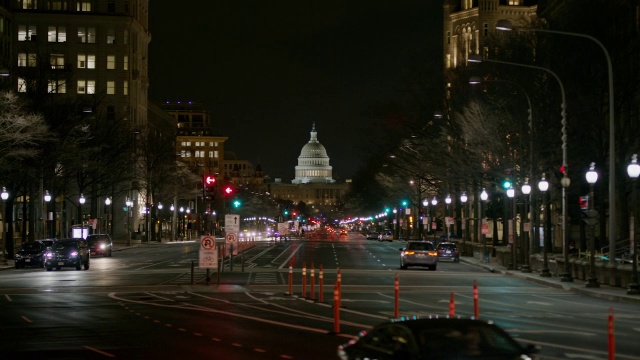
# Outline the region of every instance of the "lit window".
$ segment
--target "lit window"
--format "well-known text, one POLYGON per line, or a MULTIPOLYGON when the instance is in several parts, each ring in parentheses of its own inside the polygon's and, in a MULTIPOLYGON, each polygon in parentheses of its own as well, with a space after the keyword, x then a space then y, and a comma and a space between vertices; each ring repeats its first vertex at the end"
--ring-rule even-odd
POLYGON ((128 43, 129 37, 129 32, 126 28, 123 33, 123 44, 127 45, 129 42, 128 43))
POLYGON ((87 83, 87 94, 95 94, 95 81, 93 80, 88 80, 87 83))
POLYGON ((89 2, 84 1, 80 1, 78 2, 77 3, 77 11, 86 12, 90 12, 91 10, 91 3, 89 2))
POLYGON ((48 42, 66 42, 66 27, 62 26, 58 27, 54 26, 49 26, 48 28, 48 32, 47 36, 48 38, 48 42))
POLYGON ((24 9, 37 9, 37 0, 21 0, 21 8, 24 9))
POLYGON ((51 68, 54 69, 64 69, 64 65, 65 61, 64 54, 50 54, 50 60, 51 68))
POLYGON ((87 68, 90 69, 95 69, 96 64, 95 61, 95 55, 87 55, 87 68))
POLYGON ((78 80, 77 83, 77 93, 80 94, 86 94, 86 81, 84 80, 78 80))
POLYGON ((195 152, 195 157, 198 158, 203 158, 204 156, 204 151, 195 151, 194 154, 195 152))
POLYGON ((19 25, 18 28, 18 41, 36 41, 37 39, 36 25, 19 25))
POLYGON ((63 80, 49 80, 48 83, 48 93, 57 93, 61 94, 62 93, 66 93, 66 82, 63 80))
POLYGON ((124 55, 123 60, 123 70, 128 71, 129 67, 129 59, 128 55, 124 55))
POLYGON ((91 27, 88 28, 84 27, 78 27, 78 42, 81 43, 95 43, 96 36, 95 32, 95 28, 91 27))
POLYGON ((78 62, 77 67, 81 69, 87 68, 88 69, 95 69, 95 55, 78 54, 78 62))
POLYGON ((48 7, 47 5, 48 10, 61 11, 67 10, 67 1, 55 0, 48 0, 48 7))
POLYGON ((109 44, 115 44, 115 31, 112 27, 111 29, 107 29, 107 34, 106 43, 109 44))
POLYGON ((18 86, 17 91, 21 93, 26 93, 27 91, 27 81, 23 78, 18 78, 18 86))
POLYGON ((107 58, 107 69, 110 70, 111 70, 115 69, 115 56, 113 55, 108 55, 107 58))
POLYGON ((107 81, 107 94, 110 95, 114 95, 115 93, 115 81, 107 81))
POLYGON ((125 80, 123 83, 123 95, 128 95, 129 90, 129 86, 128 81, 125 80))

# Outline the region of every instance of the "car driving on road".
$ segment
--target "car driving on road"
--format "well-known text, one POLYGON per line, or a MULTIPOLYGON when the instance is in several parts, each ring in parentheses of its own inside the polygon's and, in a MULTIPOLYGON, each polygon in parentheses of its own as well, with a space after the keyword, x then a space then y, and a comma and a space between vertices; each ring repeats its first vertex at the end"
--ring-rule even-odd
POLYGON ((438 259, 436 250, 433 243, 424 241, 408 241, 405 248, 400 248, 401 253, 400 256, 400 269, 406 269, 410 266, 425 266, 429 268, 429 270, 436 270, 438 259))
POLYGON ((81 270, 82 266, 86 270, 88 270, 90 265, 90 259, 89 248, 86 240, 79 238, 68 238, 66 239, 59 239, 55 241, 45 255, 45 262, 46 270, 50 271, 54 268, 59 271, 62 267, 75 267, 76 270, 81 270))
POLYGON ((86 239, 88 243, 90 251, 90 255, 93 256, 99 255, 111 257, 112 255, 112 240, 109 234, 92 234, 88 235, 86 239))
POLYGON ((458 248, 456 244, 451 242, 441 242, 436 247, 438 259, 441 260, 450 260, 454 262, 459 262, 460 258, 460 253, 458 248))
POLYGON ((28 242, 22 243, 16 252, 14 257, 15 261, 15 269, 22 268, 28 266, 44 268, 44 254, 46 250, 45 245, 38 241, 34 241, 32 242, 28 242))
POLYGON ((393 242, 393 232, 390 230, 386 230, 379 234, 378 239, 380 242, 385 241, 393 242))

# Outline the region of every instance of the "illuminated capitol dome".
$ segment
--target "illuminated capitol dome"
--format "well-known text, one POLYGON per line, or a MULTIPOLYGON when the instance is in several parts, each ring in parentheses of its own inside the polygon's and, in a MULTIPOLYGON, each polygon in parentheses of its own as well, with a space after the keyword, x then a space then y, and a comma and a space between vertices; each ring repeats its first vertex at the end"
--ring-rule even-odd
POLYGON ((295 168, 295 179, 291 181, 294 184, 319 183, 334 183, 335 181, 332 177, 332 166, 329 165, 330 160, 327 154, 325 147, 318 141, 315 127, 315 123, 313 123, 309 142, 304 145, 298 158, 298 164, 295 168))

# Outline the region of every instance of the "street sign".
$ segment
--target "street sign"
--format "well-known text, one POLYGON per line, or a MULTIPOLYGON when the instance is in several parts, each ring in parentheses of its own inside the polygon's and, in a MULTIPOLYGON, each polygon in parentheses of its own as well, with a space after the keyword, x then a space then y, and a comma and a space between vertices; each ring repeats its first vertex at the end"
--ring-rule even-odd
POLYGON ((225 217, 225 231, 228 233, 233 232, 238 233, 240 230, 240 216, 237 214, 226 214, 225 217))
POLYGON ((201 246, 199 252, 199 268, 218 268, 218 251, 215 245, 215 238, 211 236, 201 236, 200 241, 201 246))
POLYGON ((229 244, 235 244, 237 241, 238 237, 236 232, 227 232, 225 238, 226 243, 229 244))

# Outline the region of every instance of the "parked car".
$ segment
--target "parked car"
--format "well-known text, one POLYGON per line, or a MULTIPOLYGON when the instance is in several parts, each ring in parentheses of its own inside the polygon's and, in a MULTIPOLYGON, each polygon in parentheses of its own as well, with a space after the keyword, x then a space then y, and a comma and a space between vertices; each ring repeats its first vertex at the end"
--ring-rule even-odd
POLYGON ((337 351, 339 358, 343 360, 360 359, 410 359, 414 360, 431 359, 441 360, 458 359, 481 359, 520 360, 533 359, 539 348, 534 345, 523 345, 517 341, 504 330, 492 322, 476 319, 454 318, 412 318, 404 320, 392 320, 379 325, 370 330, 360 332, 359 337, 339 346, 337 351))
POLYGON ((369 231, 366 235, 366 239, 369 240, 377 240, 379 235, 381 235, 378 232, 374 231, 370 232, 369 231))
POLYGON ((109 234, 92 234, 87 236, 86 240, 87 240, 89 247, 91 256, 96 256, 98 255, 112 257, 112 240, 109 234))
POLYGON ((438 261, 437 252, 433 243, 424 241, 408 241, 405 248, 400 248, 401 253, 400 256, 400 269, 406 269, 410 266, 425 266, 429 268, 429 270, 436 270, 438 261))
POLYGON ((59 270, 63 267, 75 267, 78 271, 84 266, 84 270, 88 270, 90 265, 90 257, 89 248, 86 240, 79 238, 67 238, 54 241, 50 249, 45 253, 45 265, 47 271, 51 271, 54 267, 59 270))
POLYGON ((386 230, 379 234, 378 239, 380 242, 385 241, 393 242, 393 232, 390 230, 386 230))
POLYGON ((37 267, 44 268, 44 256, 46 249, 45 245, 38 241, 31 242, 22 243, 16 252, 14 257, 15 261, 15 269, 23 268, 27 266, 37 267))
POLYGON ((51 247, 54 241, 56 241, 56 239, 54 238, 48 238, 50 239, 45 239, 37 240, 35 241, 39 242, 44 245, 45 249, 51 247))
POLYGON ((459 262, 460 258, 459 259, 460 254, 459 250, 456 244, 451 242, 441 242, 436 247, 438 259, 441 260, 445 259, 450 260, 454 262, 459 262))

